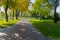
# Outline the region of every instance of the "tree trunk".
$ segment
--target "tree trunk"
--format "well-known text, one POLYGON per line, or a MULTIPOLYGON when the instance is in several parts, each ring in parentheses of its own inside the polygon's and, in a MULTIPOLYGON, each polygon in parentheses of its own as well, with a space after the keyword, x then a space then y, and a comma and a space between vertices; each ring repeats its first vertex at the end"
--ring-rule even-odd
POLYGON ((42 18, 45 19, 45 16, 43 14, 42 18))
POLYGON ((56 0, 55 3, 54 15, 54 23, 57 23, 58 21, 58 14, 56 12, 57 7, 58 3, 57 5, 58 0, 56 0))
POLYGON ((6 17, 6 22, 8 22, 8 19, 7 8, 5 9, 6 17))
POLYGON ((6 22, 8 22, 8 16, 7 12, 8 8, 8 0, 7 0, 7 4, 5 9, 6 17, 6 22))
POLYGON ((18 10, 18 18, 19 16, 20 10, 19 12, 18 10))
POLYGON ((12 18, 14 21, 14 9, 13 12, 13 18, 12 18))
POLYGON ((16 19, 18 19, 18 14, 19 14, 18 10, 16 10, 16 19))

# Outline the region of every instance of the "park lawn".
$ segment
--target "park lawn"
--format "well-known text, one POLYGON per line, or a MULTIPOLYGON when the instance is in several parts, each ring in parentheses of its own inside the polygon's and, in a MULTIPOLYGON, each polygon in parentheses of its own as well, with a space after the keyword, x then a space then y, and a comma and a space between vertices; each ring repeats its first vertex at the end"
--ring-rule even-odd
POLYGON ((34 26, 34 27, 44 34, 46 36, 49 38, 53 38, 59 40, 60 40, 60 23, 59 21, 56 25, 53 21, 54 20, 43 20, 35 19, 31 19, 30 21, 34 26))
POLYGON ((7 22, 4 20, 2 21, 0 21, 0 28, 7 28, 13 25, 17 22, 19 21, 17 20, 9 20, 9 22, 7 22))

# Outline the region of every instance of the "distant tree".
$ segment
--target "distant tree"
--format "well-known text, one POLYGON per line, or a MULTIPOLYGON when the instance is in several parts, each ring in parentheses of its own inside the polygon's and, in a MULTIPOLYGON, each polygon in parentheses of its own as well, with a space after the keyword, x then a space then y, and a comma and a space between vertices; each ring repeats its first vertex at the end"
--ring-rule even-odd
MULTIPOLYGON (((50 11, 49 7, 47 7, 48 3, 48 0, 35 0, 35 1, 32 5, 32 9, 31 7, 32 11, 34 10, 36 14, 38 14, 40 16, 44 17, 44 16, 48 15, 48 14, 50 11)), ((37 16, 37 15, 36 15, 36 16, 37 16)))
POLYGON ((12 5, 15 10, 16 18, 17 20, 18 18, 19 12, 23 13, 28 11, 28 7, 30 2, 30 0, 15 0, 15 4, 14 2, 15 6, 12 5))

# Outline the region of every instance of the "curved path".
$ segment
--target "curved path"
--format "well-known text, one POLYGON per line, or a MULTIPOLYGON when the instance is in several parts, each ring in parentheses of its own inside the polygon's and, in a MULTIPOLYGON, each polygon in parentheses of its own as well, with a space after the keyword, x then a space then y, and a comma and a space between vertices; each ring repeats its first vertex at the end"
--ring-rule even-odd
POLYGON ((28 20, 21 20, 21 21, 17 23, 10 28, 6 29, 0 29, 0 40, 52 40, 50 39, 49 39, 43 35, 43 34, 39 32, 30 24, 28 20))

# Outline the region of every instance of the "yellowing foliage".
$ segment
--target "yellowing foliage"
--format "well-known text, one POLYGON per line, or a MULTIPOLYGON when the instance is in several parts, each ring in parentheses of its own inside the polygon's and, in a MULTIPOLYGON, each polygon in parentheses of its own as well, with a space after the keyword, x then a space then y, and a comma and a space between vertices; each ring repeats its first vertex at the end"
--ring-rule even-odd
POLYGON ((28 10, 28 8, 30 0, 2 0, 2 3, 5 7, 7 3, 9 7, 10 8, 16 10, 17 9, 23 12, 27 10, 28 10))

